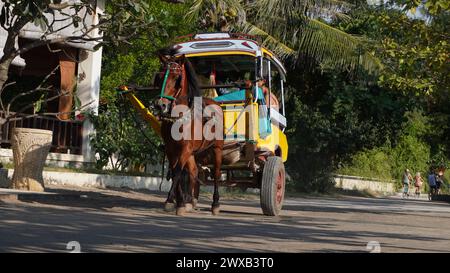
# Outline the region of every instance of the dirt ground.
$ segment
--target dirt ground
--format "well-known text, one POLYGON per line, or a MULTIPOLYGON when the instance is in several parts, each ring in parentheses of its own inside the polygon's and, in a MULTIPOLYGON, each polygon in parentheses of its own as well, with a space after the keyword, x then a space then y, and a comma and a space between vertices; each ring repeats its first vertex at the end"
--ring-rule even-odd
POLYGON ((64 193, 64 198, 40 198, 21 201, 0 201, 0 252, 68 252, 68 243, 72 241, 79 243, 82 252, 367 252, 371 249, 387 252, 450 252, 450 204, 411 199, 403 200, 397 197, 385 198, 339 197, 291 197, 286 199, 282 215, 278 217, 268 217, 261 214, 258 196, 252 195, 245 197, 227 196, 222 199, 221 216, 212 216, 208 209, 211 203, 210 195, 200 199, 200 210, 181 217, 163 211, 162 206, 166 195, 156 192, 106 189, 52 188, 53 192, 64 193))

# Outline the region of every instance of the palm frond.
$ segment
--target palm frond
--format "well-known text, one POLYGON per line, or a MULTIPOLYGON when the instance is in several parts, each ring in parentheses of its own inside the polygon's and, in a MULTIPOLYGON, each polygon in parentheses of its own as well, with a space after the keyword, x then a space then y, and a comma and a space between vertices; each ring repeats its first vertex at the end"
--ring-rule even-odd
POLYGON ((191 0, 189 3, 191 7, 185 17, 188 21, 193 22, 198 19, 207 17, 210 22, 211 23, 216 26, 220 25, 222 17, 233 17, 234 21, 240 22, 245 21, 246 13, 244 8, 240 0, 191 0))
POLYGON ((262 45, 265 46, 275 53, 281 58, 285 59, 297 56, 297 51, 294 49, 288 46, 282 42, 277 38, 271 35, 267 32, 256 26, 248 22, 242 25, 240 30, 248 34, 260 37, 263 39, 262 45))
POLYGON ((333 67, 344 68, 355 70, 359 65, 369 72, 373 72, 381 68, 381 61, 368 52, 365 47, 367 40, 363 37, 352 35, 338 29, 334 28, 319 20, 315 19, 309 19, 301 30, 301 37, 297 42, 295 48, 300 52, 312 57, 320 62, 333 67))
POLYGON ((262 37, 264 45, 273 51, 283 59, 290 58, 296 60, 300 56, 305 55, 314 59, 323 66, 352 70, 361 66, 369 72, 374 71, 381 67, 380 61, 367 51, 364 45, 367 41, 362 37, 352 35, 334 28, 326 23, 335 18, 342 20, 351 20, 345 13, 351 5, 344 0, 304 0, 300 1, 284 0, 260 0, 256 1, 228 0, 192 0, 190 9, 186 17, 191 20, 207 17, 210 22, 216 26, 220 26, 223 16, 231 12, 243 20, 228 21, 231 28, 262 37), (246 16, 248 13, 248 21, 246 16))

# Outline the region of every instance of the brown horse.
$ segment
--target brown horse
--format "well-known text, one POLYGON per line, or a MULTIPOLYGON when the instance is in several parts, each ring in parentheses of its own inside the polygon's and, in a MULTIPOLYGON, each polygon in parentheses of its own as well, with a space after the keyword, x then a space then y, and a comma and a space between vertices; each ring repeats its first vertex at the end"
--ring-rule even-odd
POLYGON ((166 209, 174 206, 174 199, 176 199, 176 215, 183 215, 186 210, 184 205, 189 201, 194 208, 197 202, 199 187, 197 160, 203 162, 211 149, 213 153, 212 162, 214 169, 214 190, 213 201, 211 210, 214 215, 219 214, 219 193, 218 189, 221 173, 223 142, 223 113, 220 105, 211 99, 201 98, 201 94, 194 69, 188 59, 183 56, 175 56, 177 50, 171 49, 160 50, 160 57, 165 69, 160 98, 158 103, 161 113, 161 133, 165 146, 165 152, 169 162, 172 185, 165 205, 166 209), (218 133, 219 137, 206 139, 202 134, 200 139, 192 137, 198 134, 199 130, 203 131, 211 120, 203 116, 203 110, 208 107, 215 110, 210 116, 218 123, 209 128, 212 133, 218 133), (187 134, 190 138, 176 136, 173 129, 176 124, 182 123, 182 132, 187 134), (180 109, 185 109, 182 116, 175 114, 180 109), (188 183, 183 179, 188 176, 188 183))

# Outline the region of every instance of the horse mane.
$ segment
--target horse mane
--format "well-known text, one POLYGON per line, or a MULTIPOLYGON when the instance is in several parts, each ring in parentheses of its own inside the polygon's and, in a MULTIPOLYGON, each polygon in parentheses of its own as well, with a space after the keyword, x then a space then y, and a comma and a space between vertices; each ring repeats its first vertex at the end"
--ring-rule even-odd
POLYGON ((195 97, 201 96, 200 91, 200 89, 197 76, 194 68, 191 62, 186 58, 185 59, 185 66, 186 76, 188 84, 188 97, 191 99, 195 97))
POLYGON ((167 48, 163 48, 157 51, 156 54, 159 56, 173 56, 178 53, 178 50, 176 48, 172 47, 165 47, 167 48))

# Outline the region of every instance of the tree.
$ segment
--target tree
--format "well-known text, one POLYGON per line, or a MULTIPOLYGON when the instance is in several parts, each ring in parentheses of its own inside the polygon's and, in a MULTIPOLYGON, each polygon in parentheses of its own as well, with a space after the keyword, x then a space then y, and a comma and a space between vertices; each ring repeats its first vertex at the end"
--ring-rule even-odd
POLYGON ((14 58, 34 48, 44 45, 60 43, 74 43, 97 42, 97 48, 107 43, 125 43, 132 37, 146 29, 154 23, 149 17, 145 17, 147 3, 139 0, 127 0, 107 1, 106 14, 98 14, 99 18, 98 22, 89 22, 90 15, 96 12, 93 2, 89 0, 70 1, 54 0, 30 0, 26 1, 18 0, 2 0, 0 19, 0 26, 7 31, 7 37, 3 51, 3 55, 0 59, 0 90, 3 88, 8 79, 9 68, 14 58), (41 27, 42 35, 39 39, 22 47, 16 48, 16 40, 19 36, 21 30, 30 22, 41 27), (72 27, 78 31, 74 34, 65 36, 55 35, 60 31, 72 27))
MULTIPOLYGON (((154 146, 160 144, 161 140, 151 129, 146 127, 145 122, 139 122, 139 115, 135 121, 133 110, 129 111, 124 110, 130 105, 124 105, 116 90, 117 86, 127 83, 145 86, 152 85, 155 72, 159 71, 160 63, 155 50, 170 45, 176 37, 196 30, 191 25, 179 22, 187 10, 187 5, 181 4, 174 5, 173 1, 147 0, 148 8, 147 16, 158 22, 158 26, 139 35, 129 43, 118 47, 114 46, 105 47, 103 53, 100 101, 101 105, 97 116, 92 117, 93 122, 97 133, 91 136, 93 150, 98 153, 97 168, 103 168, 109 163, 114 168, 120 170, 126 170, 136 163, 153 163, 161 161, 161 150, 154 146)), ((141 92, 136 94, 144 103, 148 103, 154 99, 154 93, 141 92)))
POLYGON ((345 14, 352 5, 345 1, 334 1, 330 0, 320 1, 263 0, 255 1, 231 0, 192 0, 192 6, 188 14, 188 18, 193 21, 198 20, 201 28, 219 31, 236 30, 263 37, 263 44, 267 46, 280 56, 291 60, 295 63, 299 60, 303 61, 302 56, 311 57, 325 67, 329 66, 352 70, 360 66, 370 71, 380 68, 381 64, 373 54, 365 49, 366 38, 348 34, 329 25, 336 19, 350 20, 349 16, 345 14))

